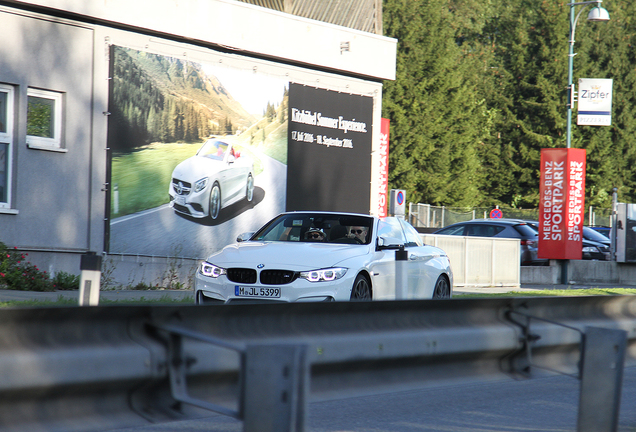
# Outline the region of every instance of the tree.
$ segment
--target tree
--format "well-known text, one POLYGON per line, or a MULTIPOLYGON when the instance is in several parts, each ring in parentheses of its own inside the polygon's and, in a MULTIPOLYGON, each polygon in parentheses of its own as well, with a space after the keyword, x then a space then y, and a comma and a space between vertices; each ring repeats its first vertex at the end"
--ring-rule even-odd
POLYGON ((389 160, 389 186, 405 188, 412 200, 436 204, 468 206, 478 204, 482 197, 481 183, 482 175, 478 157, 477 146, 484 136, 480 123, 485 107, 478 95, 475 82, 469 70, 477 65, 473 59, 468 58, 456 41, 457 30, 453 29, 454 16, 448 0, 429 0, 418 2, 396 0, 386 2, 384 8, 384 27, 387 35, 398 39, 397 80, 385 83, 382 115, 392 121, 389 160))

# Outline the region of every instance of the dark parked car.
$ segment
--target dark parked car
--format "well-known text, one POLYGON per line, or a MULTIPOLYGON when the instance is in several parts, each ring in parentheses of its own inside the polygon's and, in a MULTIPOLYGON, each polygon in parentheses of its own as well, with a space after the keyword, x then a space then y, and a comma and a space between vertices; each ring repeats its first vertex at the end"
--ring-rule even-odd
POLYGON ((515 219, 475 219, 469 221, 459 222, 448 226, 434 232, 434 234, 445 235, 491 237, 515 238, 520 240, 520 261, 521 265, 547 265, 550 260, 537 258, 538 246, 538 233, 536 229, 524 221, 515 219))
POLYGON ((609 239, 611 235, 611 227, 599 226, 590 226, 589 228, 603 235, 609 239))
MULTIPOLYGON (((583 227, 582 254, 582 259, 587 260, 610 260, 610 239, 588 227, 583 227)), ((525 221, 531 226, 538 231, 538 221, 525 221)))
POLYGON ((611 260, 610 250, 611 246, 611 241, 608 237, 589 227, 583 227, 583 234, 584 238, 583 243, 583 259, 611 260))

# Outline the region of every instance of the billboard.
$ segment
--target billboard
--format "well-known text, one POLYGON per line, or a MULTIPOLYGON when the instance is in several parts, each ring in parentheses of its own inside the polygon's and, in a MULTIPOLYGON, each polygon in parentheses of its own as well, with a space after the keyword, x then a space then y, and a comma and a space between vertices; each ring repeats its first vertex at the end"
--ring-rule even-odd
POLYGON ((290 82, 289 101, 287 210, 316 210, 353 212, 370 214, 370 198, 373 97, 348 94, 290 82))
POLYGON ((373 98, 292 83, 288 79, 215 64, 208 64, 111 45, 108 138, 109 157, 108 174, 110 188, 107 200, 106 251, 111 254, 129 254, 155 256, 203 258, 234 242, 239 234, 256 230, 278 214, 288 210, 314 210, 370 213, 371 154, 373 98))
POLYGON ((539 224, 539 240, 538 257, 545 259, 582 259, 582 234, 584 215, 585 179, 586 165, 586 150, 568 148, 566 149, 541 149, 539 224))
POLYGON ((287 80, 214 64, 199 63, 112 45, 110 55, 111 78, 110 82, 108 131, 110 196, 107 202, 109 219, 107 227, 106 250, 111 253, 202 258, 233 242, 240 233, 255 230, 285 209, 285 194, 287 170, 287 105, 289 84, 287 80))

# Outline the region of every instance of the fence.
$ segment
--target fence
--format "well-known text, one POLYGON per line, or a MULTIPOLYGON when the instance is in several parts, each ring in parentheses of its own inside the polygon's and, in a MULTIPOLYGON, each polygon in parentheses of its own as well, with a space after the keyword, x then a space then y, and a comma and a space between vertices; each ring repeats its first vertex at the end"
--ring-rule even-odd
POLYGON ((578 432, 616 431, 623 367, 636 364, 636 296, 592 296, 588 297, 309 303, 206 306, 124 306, 33 308, 19 308, 0 310, 0 430, 83 431, 123 428, 205 416, 208 409, 243 421, 243 432, 304 432, 309 401, 392 391, 496 380, 521 380, 563 372, 580 381, 578 432))
MULTIPOLYGON (((419 203, 409 203, 409 209, 408 220, 414 227, 441 228, 455 223, 478 218, 488 218, 492 207, 486 208, 482 207, 470 208, 435 206, 419 203)), ((584 220, 584 225, 595 226, 611 226, 611 209, 601 208, 590 206, 587 214, 584 220)), ((508 218, 528 220, 538 220, 539 216, 539 209, 531 209, 502 208, 503 217, 508 218)))
POLYGON ((439 247, 445 251, 450 259, 453 271, 453 286, 501 286, 520 287, 520 243, 518 239, 434 235, 430 234, 420 234, 425 244, 433 245, 439 247))

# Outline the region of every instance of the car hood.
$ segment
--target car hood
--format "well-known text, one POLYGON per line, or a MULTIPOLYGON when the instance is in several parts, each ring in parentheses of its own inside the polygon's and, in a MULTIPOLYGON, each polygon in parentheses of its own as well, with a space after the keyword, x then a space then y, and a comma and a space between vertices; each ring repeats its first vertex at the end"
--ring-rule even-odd
POLYGON ((194 156, 177 165, 173 172, 172 177, 193 182, 200 179, 211 175, 225 168, 226 164, 222 161, 211 159, 206 157, 194 156))
POLYGON ((369 254, 370 245, 351 245, 302 242, 298 243, 284 242, 260 242, 248 241, 227 246, 221 251, 209 257, 207 261, 211 263, 225 268, 232 267, 239 267, 255 268, 262 263, 265 269, 284 269, 299 271, 332 267, 347 259, 369 254))

